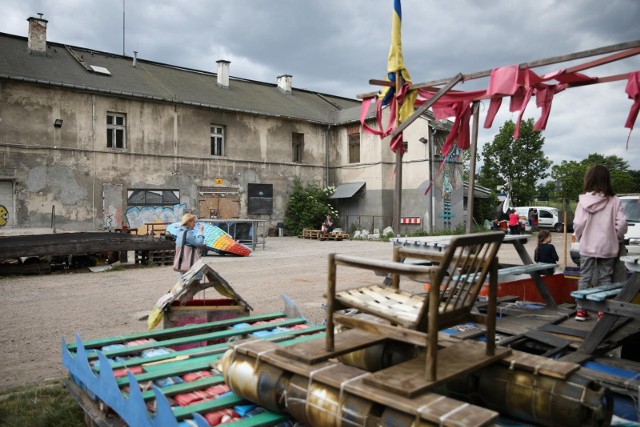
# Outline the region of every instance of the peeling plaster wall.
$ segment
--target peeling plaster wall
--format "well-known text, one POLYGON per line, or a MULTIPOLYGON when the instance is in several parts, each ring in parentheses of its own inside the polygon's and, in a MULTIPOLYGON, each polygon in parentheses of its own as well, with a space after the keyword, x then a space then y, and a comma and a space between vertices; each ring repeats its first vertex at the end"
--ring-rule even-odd
POLYGON ((283 220, 289 192, 296 176, 306 183, 322 185, 325 174, 325 148, 322 134, 326 127, 308 123, 164 103, 146 102, 21 83, 2 81, 0 88, 0 157, 4 165, 10 164, 15 181, 16 201, 16 227, 50 227, 52 207, 55 207, 56 223, 61 229, 94 230, 104 228, 102 192, 103 183, 122 185, 125 202, 127 188, 180 189, 181 203, 196 211, 200 187, 222 186, 237 189, 240 195, 240 217, 247 217, 247 183, 268 183, 274 186, 273 214, 260 216, 272 226, 283 220), (108 112, 126 114, 127 128, 126 149, 116 150, 106 148, 106 116, 108 112), (221 157, 210 156, 210 125, 225 125, 225 155, 221 157), (291 132, 304 133, 303 163, 292 163, 291 132), (53 123, 56 118, 63 118, 62 128, 54 128, 53 123))

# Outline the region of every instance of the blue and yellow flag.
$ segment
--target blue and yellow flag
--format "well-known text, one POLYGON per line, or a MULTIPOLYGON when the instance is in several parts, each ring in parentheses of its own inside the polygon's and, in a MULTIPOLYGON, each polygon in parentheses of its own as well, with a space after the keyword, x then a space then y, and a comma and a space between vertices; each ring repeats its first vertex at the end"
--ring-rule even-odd
MULTIPOLYGON (((387 81, 396 82, 396 76, 400 75, 405 82, 411 82, 411 78, 405 66, 402 53, 401 32, 402 15, 401 6, 401 0, 394 0, 394 8, 392 18, 391 44, 388 58, 387 75, 387 81)), ((398 108, 398 116, 399 122, 403 121, 413 113, 413 104, 415 100, 416 94, 411 91, 398 108)), ((395 96, 395 87, 387 87, 382 91, 380 95, 383 105, 388 105, 395 96)))
POLYGON ((394 8, 392 17, 392 21, 391 44, 388 59, 388 63, 387 72, 390 74, 400 71, 406 73, 406 77, 403 75, 404 80, 410 80, 410 78, 406 72, 402 53, 401 30, 402 19, 401 2, 400 0, 394 0, 394 8))

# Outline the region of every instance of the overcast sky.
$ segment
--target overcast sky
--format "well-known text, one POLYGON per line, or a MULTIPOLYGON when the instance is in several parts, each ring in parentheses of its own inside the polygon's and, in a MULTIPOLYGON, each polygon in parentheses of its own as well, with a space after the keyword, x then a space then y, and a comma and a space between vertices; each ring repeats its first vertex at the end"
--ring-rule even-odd
MULTIPOLYGON (((369 79, 384 79, 390 40, 392 0, 117 0, 0 0, 0 31, 23 36, 27 34, 27 18, 41 12, 48 21, 48 40, 118 54, 123 54, 123 3, 125 28, 124 53, 130 57, 137 50, 138 58, 215 72, 218 59, 230 60, 230 76, 275 83, 277 74, 293 74, 293 86, 351 98, 378 89, 368 84, 369 79)), ((640 0, 403 0, 402 44, 405 62, 414 82, 421 82, 551 57, 640 39, 640 0)), ((544 152, 555 164, 565 160, 582 160, 590 154, 617 155, 628 161, 632 169, 640 170, 640 117, 626 149, 628 130, 623 127, 632 103, 624 92, 626 81, 571 89, 556 95, 546 130, 544 152)), ((640 70, 639 55, 616 64, 587 70, 588 75, 602 76, 640 70)), ((505 102, 491 129, 480 131, 479 145, 490 142, 504 121, 517 116, 509 112, 505 102)), ((462 90, 485 88, 489 80, 483 79, 457 86, 462 90)), ((533 99, 527 107, 526 117, 539 117, 533 99)), ((540 73, 567 67, 567 63, 534 70, 540 73)), ((480 112, 483 121, 488 103, 480 112)))

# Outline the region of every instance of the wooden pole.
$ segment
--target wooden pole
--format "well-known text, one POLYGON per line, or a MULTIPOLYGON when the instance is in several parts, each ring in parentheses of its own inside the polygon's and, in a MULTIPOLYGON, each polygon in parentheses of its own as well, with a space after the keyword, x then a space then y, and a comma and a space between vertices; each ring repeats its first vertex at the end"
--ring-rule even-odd
POLYGON ((563 194, 563 209, 564 213, 563 224, 564 222, 563 233, 564 253, 563 260, 565 268, 566 268, 567 264, 567 203, 565 198, 563 194))
POLYGON ((479 124, 479 102, 473 102, 473 123, 471 139, 470 155, 470 165, 468 182, 467 211, 466 232, 470 234, 472 229, 474 196, 475 182, 475 171, 477 151, 477 144, 479 124))
MULTIPOLYGON (((536 60, 520 64, 520 68, 534 68, 542 66, 551 65, 610 53, 622 51, 628 49, 634 49, 640 47, 640 39, 628 42, 622 43, 565 55, 558 56, 536 60)), ((450 81, 450 77, 444 79, 434 80, 422 83, 417 83, 412 85, 412 89, 416 89, 442 85, 450 81)), ((636 50, 630 50, 628 53, 616 56, 587 64, 589 67, 617 60, 640 53, 636 50)), ((462 80, 467 81, 490 76, 492 70, 485 70, 462 75, 462 80)), ((363 99, 369 98, 376 96, 377 92, 356 95, 358 99, 363 99)), ((570 69, 573 70, 584 69, 584 67, 575 66, 570 69)))

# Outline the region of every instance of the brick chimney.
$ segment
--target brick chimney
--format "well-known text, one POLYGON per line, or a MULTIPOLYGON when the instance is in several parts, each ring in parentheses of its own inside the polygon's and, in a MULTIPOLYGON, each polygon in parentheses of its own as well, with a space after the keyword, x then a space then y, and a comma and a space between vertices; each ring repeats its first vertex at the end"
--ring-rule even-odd
POLYGON ((218 64, 217 81, 218 86, 225 88, 229 88, 229 71, 230 61, 224 60, 218 60, 217 63, 218 64))
POLYGON ((292 75, 289 75, 285 74, 283 75, 277 76, 277 83, 278 87, 283 93, 287 94, 291 94, 292 92, 292 75))
POLYGON ((42 18, 42 14, 38 12, 39 18, 31 17, 26 20, 29 22, 28 35, 28 47, 31 53, 40 54, 46 54, 46 44, 47 40, 46 35, 46 30, 48 21, 42 18))

